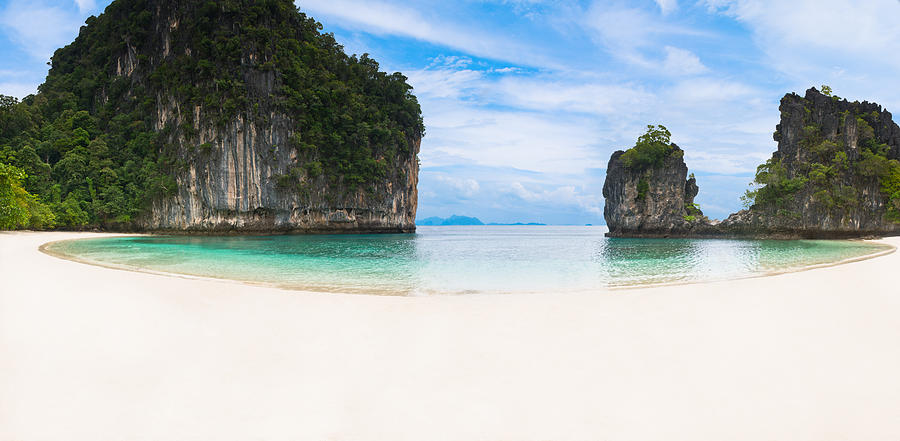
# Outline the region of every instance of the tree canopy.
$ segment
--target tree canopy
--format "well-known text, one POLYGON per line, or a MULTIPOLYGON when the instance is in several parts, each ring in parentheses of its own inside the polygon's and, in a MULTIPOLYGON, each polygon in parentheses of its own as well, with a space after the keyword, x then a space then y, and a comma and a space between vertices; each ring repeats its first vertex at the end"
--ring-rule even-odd
POLYGON ((330 34, 321 32, 322 25, 295 8, 291 0, 232 0, 197 2, 179 2, 168 0, 115 0, 100 16, 88 18, 74 42, 56 51, 46 80, 37 93, 22 100, 0 95, 0 163, 21 171, 20 186, 52 211, 57 226, 65 228, 127 228, 157 199, 174 194, 177 174, 193 161, 207 160, 213 144, 196 141, 195 124, 208 123, 222 126, 237 117, 263 121, 275 112, 288 115, 295 125, 290 143, 298 154, 297 173, 325 176, 337 186, 352 189, 383 178, 398 156, 412 152, 412 143, 425 133, 420 108, 402 73, 386 74, 368 55, 348 56, 330 34), (185 108, 203 108, 204 120, 182 125, 160 124, 157 109, 171 98, 185 108), (164 44, 151 12, 159 10, 181 19, 164 44), (274 94, 260 94, 252 80, 269 74, 275 86, 274 94))
POLYGON ((670 141, 671 134, 665 126, 661 125, 647 125, 647 132, 639 137, 634 147, 627 149, 620 158, 626 168, 635 171, 643 170, 662 166, 664 159, 674 151, 674 147, 670 141))

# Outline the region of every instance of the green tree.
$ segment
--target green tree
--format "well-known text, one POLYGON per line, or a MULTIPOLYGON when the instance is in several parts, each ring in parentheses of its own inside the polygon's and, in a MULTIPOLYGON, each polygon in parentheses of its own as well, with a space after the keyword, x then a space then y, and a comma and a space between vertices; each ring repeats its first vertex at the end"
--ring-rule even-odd
POLYGON ((35 228, 39 229, 54 227, 54 216, 48 207, 39 201, 37 197, 28 193, 21 185, 27 176, 23 170, 7 164, 0 163, 0 229, 5 230, 23 228, 35 228))
POLYGON ((25 177, 25 173, 21 170, 17 168, 6 164, 0 163, 0 228, 5 230, 14 229, 27 225, 28 219, 28 214, 27 205, 24 200, 24 189, 20 186, 25 177))
MULTIPOLYGON (((89 18, 74 42, 54 52, 49 73, 38 94, 20 100, 0 94, 0 162, 18 167, 26 174, 19 186, 51 207, 60 225, 69 228, 99 227, 124 228, 149 209, 153 200, 171 196, 177 189, 175 176, 197 161, 209 161, 219 142, 198 139, 197 124, 212 130, 239 117, 265 122, 273 115, 285 115, 294 125, 284 148, 295 148, 297 161, 288 168, 297 171, 281 181, 299 182, 314 179, 333 193, 370 187, 402 171, 398 157, 407 158, 413 154, 414 141, 425 133, 420 108, 405 75, 380 71, 378 63, 367 55, 348 56, 330 33, 323 33, 321 24, 297 10, 292 0, 234 0, 189 2, 177 5, 174 11, 185 25, 171 31, 171 55, 157 57, 159 40, 151 35, 153 18, 145 0, 113 1, 100 16, 89 18), (187 112, 186 120, 157 127, 160 96, 175 100, 181 108, 201 108, 202 121, 194 121, 193 112, 187 112), (137 64, 132 75, 111 74, 109 61, 118 59, 127 51, 135 51, 137 64), (261 81, 268 89, 257 90, 261 81)), ((286 185, 283 191, 307 191, 296 185, 286 185)))
POLYGON ((664 159, 674 151, 674 148, 670 141, 671 134, 665 126, 661 125, 647 125, 647 132, 639 137, 634 147, 630 148, 621 156, 621 160, 627 169, 638 171, 662 166, 664 159))

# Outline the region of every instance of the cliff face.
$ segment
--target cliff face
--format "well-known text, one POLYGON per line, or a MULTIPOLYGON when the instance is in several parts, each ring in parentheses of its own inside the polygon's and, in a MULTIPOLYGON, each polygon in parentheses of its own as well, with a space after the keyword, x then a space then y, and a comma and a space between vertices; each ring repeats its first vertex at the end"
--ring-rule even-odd
MULTIPOLYGON (((287 146, 293 128, 283 115, 273 115, 272 120, 280 123, 261 125, 239 119, 228 123, 225 129, 210 126, 199 132, 198 144, 210 143, 212 147, 200 160, 192 161, 176 177, 177 189, 174 195, 154 200, 151 211, 140 221, 143 227, 152 230, 251 231, 274 232, 415 232, 418 166, 417 156, 419 140, 415 140, 414 148, 408 157, 399 158, 391 176, 381 182, 370 183, 370 187, 349 192, 328 182, 327 177, 290 176, 291 170, 304 165, 294 150, 287 146), (279 179, 295 179, 303 186, 279 186, 279 179)), ((174 138, 173 143, 180 143, 180 139, 174 138)))
POLYGON ((892 119, 892 115, 878 104, 866 102, 851 102, 826 95, 811 87, 803 97, 790 93, 780 101, 781 120, 774 135, 779 147, 763 169, 772 191, 758 194, 755 202, 750 208, 731 215, 718 228, 732 234, 777 235, 804 237, 850 237, 899 233, 900 224, 889 215, 890 197, 883 189, 892 160, 900 159, 900 128, 892 119), (877 170, 886 166, 888 170, 877 170))
POLYGON ((611 237, 628 237, 680 235, 704 219, 701 211, 694 207, 694 199, 699 190, 694 177, 688 178, 688 169, 683 160, 683 152, 677 145, 671 144, 672 150, 662 161, 661 165, 638 170, 627 167, 622 158, 624 151, 618 151, 613 154, 609 162, 603 192, 606 202, 604 213, 611 237))
MULTIPOLYGON (((857 237, 900 233, 900 146, 900 130, 890 113, 873 103, 850 102, 824 94, 813 88, 803 96, 788 94, 780 101, 781 120, 774 135, 779 147, 768 162, 760 166, 755 181, 759 188, 749 196, 754 200, 749 208, 733 214, 721 222, 711 222, 699 216, 694 222, 675 222, 684 212, 676 202, 684 192, 682 182, 686 168, 683 163, 667 164, 667 170, 650 179, 651 187, 658 185, 668 187, 654 191, 664 197, 646 200, 647 207, 629 197, 627 188, 634 185, 635 177, 623 172, 616 160, 622 152, 613 153, 607 173, 605 216, 612 236, 670 236, 824 238, 857 237)), ((692 199, 697 192, 686 192, 692 199)))
POLYGON ((296 10, 291 0, 234 0, 226 2, 181 2, 174 0, 115 0, 100 17, 91 17, 74 43, 56 54, 49 81, 79 72, 75 64, 89 58, 106 64, 96 72, 97 85, 82 93, 102 125, 115 121, 114 112, 139 111, 147 130, 148 148, 165 177, 154 178, 161 189, 149 195, 144 209, 134 215, 128 228, 169 231, 406 232, 415 231, 419 148, 423 131, 419 107, 402 75, 379 72, 377 63, 367 57, 347 57, 329 34, 320 34, 321 25, 296 10))

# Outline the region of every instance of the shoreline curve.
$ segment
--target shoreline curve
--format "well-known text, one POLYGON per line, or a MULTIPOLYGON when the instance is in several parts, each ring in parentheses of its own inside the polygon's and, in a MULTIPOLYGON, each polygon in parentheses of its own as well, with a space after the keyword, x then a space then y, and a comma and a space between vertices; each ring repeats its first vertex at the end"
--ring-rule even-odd
MULTIPOLYGON (((459 293, 445 292, 428 293, 424 295, 399 294, 395 291, 386 290, 382 292, 373 291, 359 292, 351 292, 335 290, 312 289, 287 285, 280 285, 275 282, 267 282, 154 270, 154 269, 84 259, 51 249, 52 245, 64 242, 95 239, 101 237, 124 237, 159 236, 159 234, 123 233, 97 233, 109 236, 55 240, 43 243, 38 247, 38 251, 53 257, 73 262, 109 269, 185 279, 230 283, 298 292, 322 294, 357 295, 384 297, 456 296, 473 295, 527 295, 540 294, 542 291, 476 292, 472 293, 468 292, 459 293)), ((641 283, 622 285, 607 285, 591 289, 560 291, 556 294, 577 294, 599 292, 626 291, 675 286, 698 285, 770 277, 803 272, 860 262, 888 255, 897 251, 898 247, 881 238, 875 239, 832 239, 840 241, 851 241, 874 242, 887 249, 875 250, 868 254, 846 258, 838 261, 799 266, 780 271, 769 271, 739 276, 700 280, 678 281, 651 283, 641 283)))

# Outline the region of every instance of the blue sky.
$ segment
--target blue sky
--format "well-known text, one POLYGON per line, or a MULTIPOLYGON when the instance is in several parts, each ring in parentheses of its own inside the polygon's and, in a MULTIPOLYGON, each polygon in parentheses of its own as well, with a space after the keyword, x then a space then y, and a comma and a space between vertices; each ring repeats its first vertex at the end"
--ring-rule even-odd
MULTIPOLYGON (((668 126, 702 188, 697 200, 708 215, 720 218, 740 208, 739 200, 755 169, 777 147, 771 137, 778 119, 778 101, 787 92, 803 93, 808 87, 829 83, 840 97, 879 102, 890 110, 900 108, 900 19, 900 3, 896 0, 840 1, 831 0, 569 1, 544 0, 303 0, 297 6, 323 23, 351 53, 369 53, 386 70, 406 73, 422 105, 427 133, 420 152, 419 217, 468 215, 495 222, 532 221, 559 224, 602 224, 602 188, 607 160, 613 151, 631 146, 649 123, 668 126)), ((0 11, 0 93, 20 97, 33 92, 46 74, 46 63, 55 48, 71 42, 86 17, 101 12, 108 0, 1 0, 0 11)))

